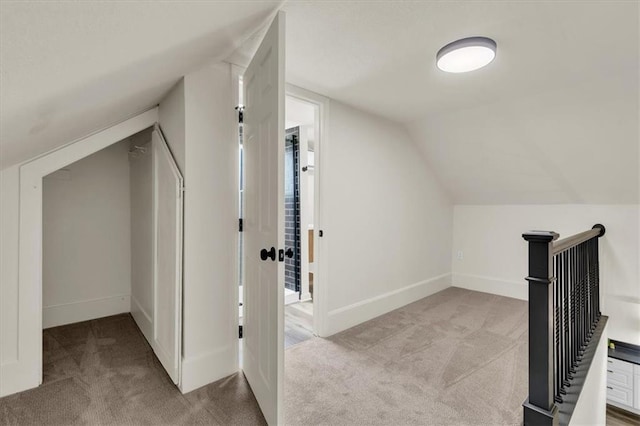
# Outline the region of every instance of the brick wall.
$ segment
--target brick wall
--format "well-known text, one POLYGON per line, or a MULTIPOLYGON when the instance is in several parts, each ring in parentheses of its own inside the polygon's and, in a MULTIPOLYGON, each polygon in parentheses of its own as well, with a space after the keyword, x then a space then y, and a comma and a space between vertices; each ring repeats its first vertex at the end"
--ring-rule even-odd
POLYGON ((285 250, 289 248, 294 249, 294 256, 291 258, 285 258, 285 287, 295 291, 300 291, 300 239, 299 168, 299 155, 300 153, 298 139, 298 127, 292 129, 288 129, 286 133, 285 156, 285 250))

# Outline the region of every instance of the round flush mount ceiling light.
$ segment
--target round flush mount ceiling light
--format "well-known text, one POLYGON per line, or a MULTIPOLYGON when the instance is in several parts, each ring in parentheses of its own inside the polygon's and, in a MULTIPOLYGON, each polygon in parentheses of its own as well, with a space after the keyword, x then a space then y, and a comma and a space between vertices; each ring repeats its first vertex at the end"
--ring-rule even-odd
POLYGON ((438 68, 443 71, 453 73, 462 73, 476 70, 485 66, 492 62, 496 55, 496 50, 497 46, 495 41, 486 37, 471 37, 460 39, 448 44, 439 50, 436 56, 436 63, 438 68))

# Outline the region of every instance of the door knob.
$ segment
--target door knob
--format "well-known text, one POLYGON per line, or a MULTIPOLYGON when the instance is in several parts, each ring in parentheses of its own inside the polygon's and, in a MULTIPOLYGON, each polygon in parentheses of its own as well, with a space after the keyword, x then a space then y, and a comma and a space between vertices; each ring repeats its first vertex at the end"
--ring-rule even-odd
POLYGON ((268 259, 266 258, 271 258, 272 261, 275 261, 276 255, 276 251, 275 247, 271 247, 271 249, 269 250, 263 248, 260 252, 260 256, 261 260, 265 261, 268 259))
POLYGON ((290 248, 288 248, 285 253, 286 257, 288 258, 292 258, 294 254, 293 250, 290 248))

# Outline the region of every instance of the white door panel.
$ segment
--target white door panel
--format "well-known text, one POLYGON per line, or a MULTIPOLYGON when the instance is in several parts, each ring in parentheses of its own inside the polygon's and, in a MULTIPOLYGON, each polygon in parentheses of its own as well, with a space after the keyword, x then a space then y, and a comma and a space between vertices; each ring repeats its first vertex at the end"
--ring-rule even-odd
POLYGON ((181 348, 182 264, 182 178, 170 152, 158 129, 154 129, 152 138, 155 171, 154 188, 156 223, 154 307, 153 340, 152 345, 156 354, 175 384, 179 384, 181 348))
POLYGON ((133 316, 163 366, 175 384, 179 384, 181 367, 182 269, 182 214, 183 210, 182 177, 164 140, 157 127, 152 134, 152 174, 153 244, 147 249, 152 251, 153 264, 151 289, 153 309, 151 315, 139 316, 135 311, 133 316))
POLYGON ((269 425, 282 424, 282 408, 284 356, 283 352, 284 312, 284 264, 278 260, 278 250, 284 247, 284 89, 284 12, 279 12, 244 75, 244 139, 243 144, 245 171, 244 263, 245 267, 243 335, 243 370, 269 425), (269 258, 262 260, 260 256, 261 249, 275 249, 275 261, 269 258))

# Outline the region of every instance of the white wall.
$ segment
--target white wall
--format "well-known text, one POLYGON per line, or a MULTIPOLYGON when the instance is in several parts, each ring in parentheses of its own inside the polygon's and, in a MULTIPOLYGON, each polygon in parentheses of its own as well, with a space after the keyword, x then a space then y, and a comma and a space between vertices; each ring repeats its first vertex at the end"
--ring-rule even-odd
POLYGON ((455 206, 452 255, 453 285, 461 287, 523 299, 527 298, 527 286, 524 278, 527 274, 528 247, 521 234, 529 230, 546 230, 558 232, 564 238, 591 228, 596 222, 606 226, 606 235, 599 240, 600 254, 600 277, 602 312, 610 317, 608 326, 610 338, 640 345, 640 207, 636 205, 504 205, 500 206, 455 206), (457 259, 458 251, 463 251, 463 260, 457 259))
MULTIPOLYGON (((305 153, 302 154, 301 159, 304 158, 305 159, 300 161, 306 161, 306 165, 314 167, 310 169, 306 176, 306 191, 307 195, 305 200, 302 201, 306 203, 308 212, 307 218, 306 225, 313 226, 314 224, 315 196, 315 153, 312 151, 308 151, 305 156, 305 153)), ((304 228, 305 223, 303 223, 304 228)))
MULTIPOLYGON (((18 359, 18 254, 19 222, 19 166, 17 165, 0 171, 0 304, 0 354, 0 365, 14 364, 18 359)), ((9 380, 2 374, 3 370, 0 367, 0 396, 10 393, 12 389, 6 389, 9 380)))
POLYGON ((151 335, 150 329, 154 313, 153 292, 154 285, 153 280, 154 266, 153 262, 154 248, 153 163, 151 136, 151 132, 147 131, 131 137, 131 144, 145 148, 145 152, 130 156, 129 166, 130 184, 131 230, 131 311, 139 326, 145 331, 145 335, 151 335))
POLYGON ((401 126, 332 100, 329 124, 329 143, 320 146, 319 175, 321 182, 321 206, 324 222, 317 227, 325 232, 322 244, 327 244, 328 275, 318 285, 328 285, 328 323, 322 334, 332 334, 450 286, 452 220, 453 208, 448 196, 438 183, 423 159, 418 149, 401 126))
POLYGON ((573 426, 590 425, 606 425, 606 404, 607 362, 608 350, 607 346, 608 332, 608 323, 604 330, 590 366, 571 418, 568 424, 573 426))
MULTIPOLYGON (((167 102, 173 102, 172 97, 184 97, 184 161, 181 167, 185 180, 183 322, 183 346, 182 391, 187 392, 233 373, 238 370, 237 251, 237 234, 238 206, 237 181, 238 147, 230 64, 209 66, 185 76, 183 84, 170 93, 167 102)), ((170 128, 179 128, 178 118, 160 113, 160 124, 173 151, 181 139, 180 131, 173 133, 170 128)), ((160 105, 160 111, 168 111, 164 100, 160 105)))
POLYGON ((43 328, 97 318, 129 311, 130 283, 130 220, 128 143, 125 141, 111 146, 47 176, 43 180, 43 328))
POLYGON ((181 78, 160 103, 158 110, 160 126, 162 131, 171 150, 173 156, 184 178, 185 175, 185 101, 184 78, 181 78))
MULTIPOLYGON (((446 109, 409 124, 411 134, 426 154, 432 167, 452 195, 455 204, 476 205, 534 204, 620 204, 638 203, 640 199, 639 124, 638 73, 619 80, 612 76, 598 84, 578 83, 579 78, 557 91, 548 86, 557 83, 560 74, 554 74, 547 79, 549 85, 533 95, 498 97, 492 102, 478 102, 474 107, 446 109)), ((476 75, 479 80, 464 80, 469 87, 481 85, 480 79, 487 76, 476 75)), ((458 86, 453 86, 451 96, 466 92, 458 86)), ((629 53, 631 58, 638 55, 637 48, 629 53)))

